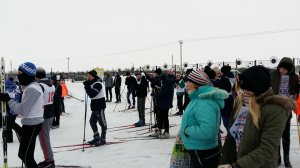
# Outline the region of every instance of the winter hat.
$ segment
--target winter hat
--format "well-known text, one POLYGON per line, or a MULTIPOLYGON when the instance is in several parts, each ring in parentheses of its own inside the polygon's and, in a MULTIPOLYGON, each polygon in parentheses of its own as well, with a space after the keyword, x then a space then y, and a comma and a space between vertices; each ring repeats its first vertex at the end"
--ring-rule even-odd
POLYGON ((97 72, 94 70, 92 70, 87 73, 94 77, 97 77, 97 72))
POLYGON ((55 74, 51 76, 51 80, 56 81, 57 81, 57 75, 55 74))
POLYGON ((187 80, 195 84, 200 85, 200 86, 209 84, 210 82, 208 75, 203 71, 199 69, 198 70, 194 70, 191 72, 190 73, 187 78, 187 80))
POLYGON ((216 72, 214 73, 220 73, 221 71, 219 67, 215 67, 212 69, 216 72))
POLYGON ((262 66, 252 66, 244 71, 243 73, 239 75, 239 84, 242 89, 245 89, 254 92, 256 96, 258 96, 268 90, 270 86, 270 75, 269 70, 262 66))
POLYGON ((46 78, 46 72, 44 68, 40 67, 39 66, 36 70, 36 78, 40 79, 45 78, 46 78))
POLYGON ((26 63, 21 64, 18 69, 20 71, 21 71, 29 76, 33 76, 33 78, 36 74, 36 67, 33 63, 29 62, 24 62, 26 63))
POLYGON ((130 72, 126 72, 126 76, 130 75, 130 72))
POLYGON ((221 72, 224 74, 229 73, 231 70, 231 66, 227 65, 225 65, 221 68, 221 72))
POLYGON ((155 71, 155 72, 157 75, 161 75, 162 74, 162 70, 159 68, 158 67, 155 71))

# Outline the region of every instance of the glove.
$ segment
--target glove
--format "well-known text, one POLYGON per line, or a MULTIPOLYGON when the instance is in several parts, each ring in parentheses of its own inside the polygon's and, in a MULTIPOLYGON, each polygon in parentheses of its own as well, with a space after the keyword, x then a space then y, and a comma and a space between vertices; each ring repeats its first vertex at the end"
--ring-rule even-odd
POLYGON ((153 97, 155 96, 155 93, 153 93, 149 94, 153 97))
POLYGON ((83 86, 84 85, 86 86, 90 84, 90 81, 87 80, 83 82, 83 86))
POLYGON ((218 168, 231 168, 233 167, 229 164, 225 165, 219 165, 218 168))
POLYGON ((0 93, 0 101, 7 102, 11 99, 7 93, 0 93))

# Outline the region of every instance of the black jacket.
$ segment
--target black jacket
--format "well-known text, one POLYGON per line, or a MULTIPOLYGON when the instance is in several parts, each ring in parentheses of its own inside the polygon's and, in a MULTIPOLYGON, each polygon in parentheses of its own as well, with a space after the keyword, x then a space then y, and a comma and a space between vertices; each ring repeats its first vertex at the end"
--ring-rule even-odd
MULTIPOLYGON (((95 84, 94 83, 99 81, 99 78, 95 78, 94 80, 90 81, 85 81, 84 84, 85 85, 84 87, 88 96, 91 98, 92 98, 96 97, 103 88, 102 89, 102 84, 98 83, 95 84), (92 89, 91 86, 93 83, 94 85, 92 89)), ((90 106, 92 111, 96 111, 101 109, 105 109, 106 108, 105 97, 98 99, 92 99, 91 102, 90 106)))
POLYGON ((137 83, 136 92, 136 96, 139 97, 146 97, 147 95, 147 91, 148 83, 145 76, 142 76, 141 81, 140 79, 140 84, 138 81, 137 83))
POLYGON ((173 107, 173 100, 174 92, 175 78, 169 78, 169 77, 167 78, 162 80, 162 85, 160 90, 159 93, 153 94, 155 98, 159 99, 158 100, 158 102, 159 108, 163 110, 168 109, 173 107))
POLYGON ((54 112, 57 113, 61 113, 62 111, 61 107, 62 99, 62 88, 60 84, 56 81, 52 84, 55 86, 55 93, 53 98, 54 112))
POLYGON ((114 81, 114 86, 120 88, 121 86, 122 79, 121 79, 120 75, 116 75, 114 81))
POLYGON ((127 86, 127 90, 130 91, 135 91, 136 90, 136 86, 137 84, 136 79, 132 76, 128 77, 126 77, 125 83, 127 86))

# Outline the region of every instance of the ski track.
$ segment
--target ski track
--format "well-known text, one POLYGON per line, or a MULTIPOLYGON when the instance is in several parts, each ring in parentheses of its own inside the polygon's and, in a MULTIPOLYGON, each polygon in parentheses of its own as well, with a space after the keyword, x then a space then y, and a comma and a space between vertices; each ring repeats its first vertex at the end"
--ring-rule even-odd
MULTIPOLYGON (((67 151, 54 154, 55 162, 58 165, 68 165, 91 166, 94 168, 130 168, 134 167, 151 168, 163 168, 168 167, 175 138, 170 139, 152 140, 137 140, 127 141, 123 143, 102 146, 98 148, 90 148, 82 152, 82 150, 67 151)), ((51 136, 52 146, 58 146, 75 144, 79 144, 83 142, 84 105, 84 103, 72 98, 67 98, 65 101, 66 112, 71 114, 61 117, 61 124, 59 128, 51 130, 51 136)), ((114 90, 113 93, 113 102, 107 103, 107 107, 105 111, 106 118, 109 130, 120 129, 125 128, 120 126, 130 125, 138 121, 138 111, 122 112, 117 112, 124 109, 126 103, 124 99, 126 96, 126 88, 122 96, 122 102, 117 104, 115 111, 112 110, 115 108, 115 102, 114 90)), ((300 168, 300 162, 299 158, 300 154, 300 149, 298 141, 297 128, 294 126, 291 127, 291 153, 290 157, 292 163, 295 168, 300 168)), ((14 133, 14 142, 8 144, 8 167, 17 167, 22 164, 18 156, 18 150, 19 144, 14 133)), ((115 137, 121 137, 140 136, 136 133, 143 133, 148 131, 148 129, 138 132, 127 132, 134 129, 125 129, 120 131, 110 132, 107 133, 107 141, 116 141, 115 137)), ((68 87, 73 96, 84 100, 84 93, 83 84, 80 82, 73 83, 67 82, 68 87)), ((88 104, 88 113, 86 123, 86 141, 92 140, 93 133, 89 124, 89 119, 91 112, 89 108, 90 98, 88 104)), ((38 139, 37 138, 35 157, 36 161, 39 162, 44 160, 38 139)), ((180 116, 174 116, 169 118, 170 124, 180 124, 181 118, 180 116)), ((170 136, 175 137, 179 130, 180 125, 170 128, 170 136)), ((174 96, 173 104, 174 108, 169 111, 173 114, 176 113, 176 97, 174 96)), ((146 115, 146 124, 149 124, 150 115, 146 115)), ((150 107, 150 102, 146 98, 146 107, 150 107)), ((295 125, 295 116, 292 119, 292 125, 295 125)), ((3 161, 3 152, 0 152, 0 157, 3 161)), ((150 112, 150 109, 146 109, 145 113, 150 112)), ((0 167, 3 167, 3 162, 1 160, 0 167)), ((17 122, 20 123, 20 118, 17 118, 17 122)), ((53 148, 53 151, 58 151, 58 149, 53 148)), ((122 83, 122 90, 124 86, 124 83, 122 83)), ((148 126, 140 128, 148 128, 148 126)))

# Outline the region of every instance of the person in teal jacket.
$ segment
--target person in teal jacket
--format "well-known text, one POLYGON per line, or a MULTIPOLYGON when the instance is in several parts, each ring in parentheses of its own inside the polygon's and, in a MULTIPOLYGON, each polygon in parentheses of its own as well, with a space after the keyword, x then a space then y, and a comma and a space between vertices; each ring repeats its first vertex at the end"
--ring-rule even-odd
POLYGON ((221 155, 221 150, 218 141, 219 130, 220 124, 220 111, 224 106, 224 100, 228 97, 228 93, 226 91, 212 87, 209 79, 206 73, 201 70, 193 70, 187 78, 186 88, 189 94, 191 101, 187 107, 183 115, 180 131, 180 135, 182 138, 184 146, 187 150, 190 155, 190 162, 191 168, 217 168, 221 155))

